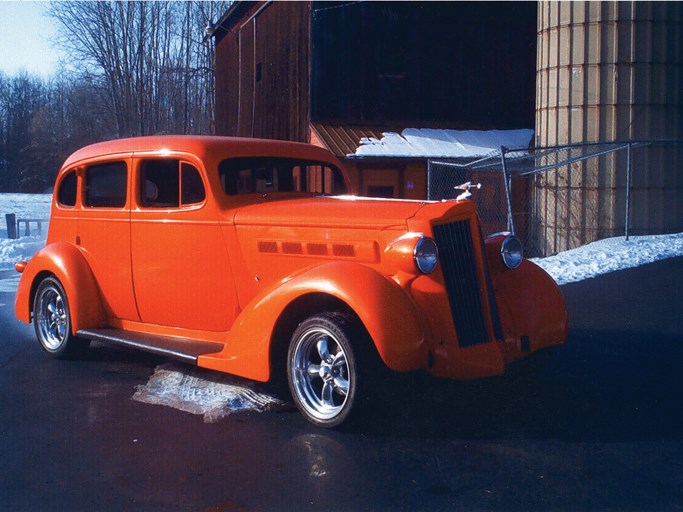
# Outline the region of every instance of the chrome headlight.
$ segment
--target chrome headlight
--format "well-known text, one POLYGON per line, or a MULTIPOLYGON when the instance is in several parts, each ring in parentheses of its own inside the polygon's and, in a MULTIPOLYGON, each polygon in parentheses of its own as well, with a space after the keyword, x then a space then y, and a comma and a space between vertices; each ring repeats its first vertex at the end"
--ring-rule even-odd
POLYGON ((434 240, 426 237, 421 237, 415 245, 413 253, 415 262, 419 270, 425 274, 428 274, 434 271, 438 262, 438 251, 437 246, 434 240))
POLYGON ((516 269, 521 264, 523 257, 523 250, 522 245, 518 238, 513 235, 508 235, 503 241, 501 247, 501 254, 505 265, 511 269, 516 269))

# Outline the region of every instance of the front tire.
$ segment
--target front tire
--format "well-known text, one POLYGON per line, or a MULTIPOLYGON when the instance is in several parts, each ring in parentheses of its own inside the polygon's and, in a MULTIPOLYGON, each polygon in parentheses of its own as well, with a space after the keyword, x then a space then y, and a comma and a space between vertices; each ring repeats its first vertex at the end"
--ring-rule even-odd
POLYGON ((34 296, 33 309, 33 318, 36 335, 43 349, 53 357, 62 359, 80 356, 89 347, 89 340, 84 340, 73 335, 71 331, 71 316, 67 296, 61 283, 55 277, 47 277, 41 281, 34 296))
POLYGON ((311 317, 299 325, 292 336, 288 353, 287 366, 288 384, 296 406, 308 421, 320 427, 331 428, 339 426, 357 412, 357 392, 359 384, 358 350, 363 344, 368 342, 363 335, 363 331, 353 317, 338 313, 325 313, 311 317))

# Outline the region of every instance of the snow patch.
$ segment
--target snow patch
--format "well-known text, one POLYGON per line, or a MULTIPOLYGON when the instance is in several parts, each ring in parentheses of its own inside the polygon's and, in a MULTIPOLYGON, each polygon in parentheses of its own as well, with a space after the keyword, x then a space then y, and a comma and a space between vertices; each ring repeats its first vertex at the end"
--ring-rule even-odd
POLYGON ((529 129, 507 130, 455 130, 407 128, 400 133, 386 132, 381 139, 370 137, 361 138, 360 144, 355 153, 347 156, 380 157, 443 158, 480 158, 497 151, 503 146, 510 148, 524 148, 528 147, 534 135, 534 131, 529 129))
POLYGON ((14 213, 17 218, 35 218, 48 219, 50 215, 52 198, 52 194, 34 194, 2 193, 0 196, 0 235, 6 237, 6 219, 4 215, 14 213))
MULTIPOLYGON (((7 270, 12 269, 17 261, 30 259, 45 243, 48 227, 47 223, 42 224, 42 233, 37 235, 34 223, 32 226, 32 236, 23 236, 18 239, 11 240, 7 238, 6 214, 15 214, 17 219, 49 219, 52 199, 52 194, 0 194, 0 270, 7 270)), ((0 291, 5 291, 1 287, 0 291)))
POLYGON ((254 390, 246 384, 236 384, 235 378, 219 373, 211 374, 211 380, 202 372, 170 363, 158 366, 146 385, 138 385, 132 399, 143 403, 168 406, 188 413, 203 415, 205 423, 213 423, 232 413, 242 411, 263 411, 286 407, 285 403, 274 397, 254 390))
POLYGON ((0 293, 16 293, 19 282, 20 276, 17 274, 16 276, 12 276, 7 278, 0 278, 0 293))
POLYGON ((42 235, 30 236, 12 240, 5 238, 0 238, 0 270, 6 270, 13 269, 16 262, 22 260, 27 261, 39 250, 44 247, 46 236, 44 232, 42 235))
POLYGON ((559 285, 575 282, 595 277, 607 273, 652 263, 663 259, 683 256, 683 233, 676 234, 629 237, 629 241, 622 237, 617 237, 601 240, 545 258, 532 258, 531 260, 548 272, 559 285))

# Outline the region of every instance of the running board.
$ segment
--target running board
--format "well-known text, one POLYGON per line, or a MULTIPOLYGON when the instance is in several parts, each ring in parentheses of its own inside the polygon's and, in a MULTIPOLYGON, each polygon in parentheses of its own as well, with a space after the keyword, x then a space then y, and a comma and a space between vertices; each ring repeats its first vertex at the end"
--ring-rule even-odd
POLYGON ((184 362, 196 365, 198 357, 201 355, 218 352, 224 348, 223 344, 180 338, 174 338, 110 328, 94 329, 77 330, 76 335, 82 338, 125 346, 152 353, 178 359, 184 362))

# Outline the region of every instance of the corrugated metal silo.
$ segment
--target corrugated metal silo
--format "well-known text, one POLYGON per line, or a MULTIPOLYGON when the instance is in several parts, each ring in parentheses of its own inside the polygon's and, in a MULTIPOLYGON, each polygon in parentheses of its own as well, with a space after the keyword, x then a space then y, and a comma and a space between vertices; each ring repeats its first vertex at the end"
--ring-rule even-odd
MULTIPOLYGON (((537 146, 552 146, 590 142, 605 142, 635 140, 683 139, 683 4, 679 2, 555 2, 541 1, 538 6, 536 126, 537 146)), ((540 251, 547 254, 571 248, 600 238, 624 234, 626 191, 626 150, 568 165, 536 180, 536 207, 540 228, 540 251)), ((683 180, 683 148, 679 145, 654 145, 632 151, 631 234, 683 231, 683 212, 680 203, 683 180)))

